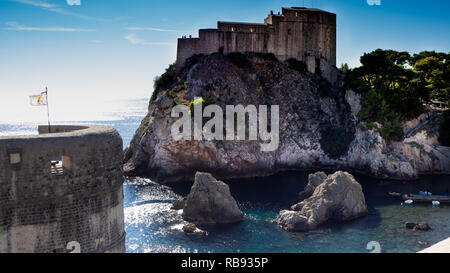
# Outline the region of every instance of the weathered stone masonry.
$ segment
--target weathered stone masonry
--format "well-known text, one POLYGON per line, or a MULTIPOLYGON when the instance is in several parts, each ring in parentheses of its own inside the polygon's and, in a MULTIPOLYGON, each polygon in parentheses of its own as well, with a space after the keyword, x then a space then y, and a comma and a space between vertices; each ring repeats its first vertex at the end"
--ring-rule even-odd
POLYGON ((293 58, 304 62, 311 73, 319 72, 331 82, 335 81, 337 74, 335 70, 336 62, 336 14, 317 9, 303 8, 294 8, 282 8, 282 14, 269 13, 263 24, 231 22, 218 22, 218 29, 199 29, 199 38, 185 37, 178 39, 177 67, 183 66, 186 60, 195 54, 210 54, 222 51, 226 54, 233 52, 249 52, 272 53, 281 61, 293 58))
POLYGON ((54 252, 70 252, 67 248, 68 243, 74 241, 80 243, 82 253, 91 252, 125 252, 125 237, 122 182, 122 139, 114 128, 99 126, 51 126, 52 134, 48 134, 48 127, 39 127, 40 136, 0 137, 0 253, 33 252, 43 253, 54 252))

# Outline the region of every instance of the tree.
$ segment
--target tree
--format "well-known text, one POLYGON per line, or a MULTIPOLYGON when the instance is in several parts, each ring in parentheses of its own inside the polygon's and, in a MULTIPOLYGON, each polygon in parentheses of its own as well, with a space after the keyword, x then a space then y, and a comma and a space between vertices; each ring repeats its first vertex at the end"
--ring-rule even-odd
POLYGON ((348 64, 346 63, 345 63, 341 65, 340 70, 343 72, 348 72, 352 69, 350 69, 348 64))
POLYGON ((449 55, 442 53, 436 53, 432 54, 429 52, 424 52, 414 56, 412 61, 414 65, 414 70, 418 72, 418 75, 420 80, 428 90, 431 98, 436 99, 442 101, 446 101, 450 99, 449 95, 450 87, 449 78, 450 80, 449 67, 449 55))
POLYGON ((416 117, 424 111, 423 102, 429 100, 431 90, 426 88, 426 81, 421 79, 416 71, 412 70, 411 61, 413 58, 417 63, 422 59, 412 56, 407 52, 400 52, 392 50, 386 50, 378 49, 374 51, 363 55, 360 60, 361 66, 352 70, 347 73, 346 81, 346 85, 354 90, 363 94, 363 98, 362 107, 359 116, 361 120, 369 123, 378 122, 383 126, 379 130, 380 134, 386 139, 391 140, 400 140, 403 136, 402 125, 402 121, 408 119, 416 117))

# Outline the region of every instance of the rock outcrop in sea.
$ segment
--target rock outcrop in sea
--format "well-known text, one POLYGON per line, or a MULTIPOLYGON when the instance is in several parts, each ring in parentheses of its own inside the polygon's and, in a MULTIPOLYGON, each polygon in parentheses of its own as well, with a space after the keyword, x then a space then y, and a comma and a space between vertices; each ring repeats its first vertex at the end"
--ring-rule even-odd
POLYGON ((192 223, 200 227, 236 223, 243 220, 243 214, 239 208, 237 203, 231 195, 229 186, 221 181, 216 180, 211 174, 198 172, 195 176, 195 181, 184 203, 182 216, 185 221, 192 223))
POLYGON ((309 182, 305 190, 301 195, 305 199, 291 208, 293 210, 287 210, 281 211, 277 218, 277 223, 284 229, 288 231, 305 231, 312 230, 329 220, 346 221, 352 220, 366 215, 368 211, 361 185, 355 179, 352 175, 346 172, 339 171, 334 174, 327 176, 322 172, 317 173, 309 176, 309 182))
POLYGON ((405 223, 405 229, 411 229, 415 231, 419 230, 420 231, 426 231, 431 230, 431 228, 429 224, 425 222, 418 223, 409 222, 405 223))
POLYGON ((415 179, 424 174, 450 174, 450 148, 440 146, 437 140, 438 132, 432 122, 433 113, 431 109, 421 117, 405 124, 405 138, 399 142, 385 141, 377 131, 364 129, 358 120, 357 115, 361 107, 359 95, 350 90, 343 90, 340 81, 332 85, 318 75, 302 70, 300 65, 290 62, 280 62, 271 55, 255 54, 225 55, 217 53, 207 56, 196 56, 188 60, 187 65, 177 72, 176 79, 167 90, 159 90, 150 103, 148 115, 144 119, 124 154, 124 172, 130 176, 146 176, 157 182, 191 181, 197 171, 209 172, 219 179, 224 179, 270 175, 286 170, 334 169, 360 172, 380 178, 406 180, 415 179), (278 150, 264 153, 260 148, 261 141, 175 141, 171 136, 171 127, 177 119, 171 117, 172 108, 178 104, 189 104, 196 97, 202 97, 210 104, 215 104, 225 109, 226 105, 280 105, 280 144, 278 150))

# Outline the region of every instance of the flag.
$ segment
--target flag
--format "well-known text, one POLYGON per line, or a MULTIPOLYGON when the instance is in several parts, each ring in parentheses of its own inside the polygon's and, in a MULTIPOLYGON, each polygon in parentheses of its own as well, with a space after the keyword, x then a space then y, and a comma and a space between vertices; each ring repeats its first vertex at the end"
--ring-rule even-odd
POLYGON ((30 105, 33 106, 46 106, 48 102, 47 101, 47 92, 45 91, 38 95, 36 95, 30 96, 30 105))

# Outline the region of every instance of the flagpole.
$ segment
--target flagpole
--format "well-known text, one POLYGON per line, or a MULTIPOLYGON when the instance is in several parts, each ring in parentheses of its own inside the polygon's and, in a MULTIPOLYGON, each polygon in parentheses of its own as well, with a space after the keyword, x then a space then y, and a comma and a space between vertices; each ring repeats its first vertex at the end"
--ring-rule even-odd
POLYGON ((47 110, 48 124, 48 128, 50 134, 51 132, 51 128, 49 114, 49 105, 48 94, 48 90, 46 86, 46 98, 47 110))

